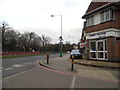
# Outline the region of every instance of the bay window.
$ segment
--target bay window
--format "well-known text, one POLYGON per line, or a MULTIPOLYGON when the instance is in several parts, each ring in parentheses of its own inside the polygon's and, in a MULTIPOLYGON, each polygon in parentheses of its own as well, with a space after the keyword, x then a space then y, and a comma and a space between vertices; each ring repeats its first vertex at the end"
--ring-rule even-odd
POLYGON ((92 16, 88 18, 87 21, 87 27, 90 26, 94 25, 94 16, 92 16))
POLYGON ((101 14, 101 22, 110 21, 108 20, 113 20, 114 18, 114 14, 113 10, 109 9, 108 10, 102 11, 101 14))

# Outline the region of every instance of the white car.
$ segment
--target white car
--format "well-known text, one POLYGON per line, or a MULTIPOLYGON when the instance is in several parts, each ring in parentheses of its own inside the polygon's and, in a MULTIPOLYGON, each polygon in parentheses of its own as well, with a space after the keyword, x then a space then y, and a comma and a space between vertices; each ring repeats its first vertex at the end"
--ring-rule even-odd
POLYGON ((82 55, 79 49, 73 49, 70 54, 70 58, 71 60, 73 55, 74 57, 75 58, 82 59, 82 55))
POLYGON ((67 51, 67 54, 70 54, 70 51, 67 51))

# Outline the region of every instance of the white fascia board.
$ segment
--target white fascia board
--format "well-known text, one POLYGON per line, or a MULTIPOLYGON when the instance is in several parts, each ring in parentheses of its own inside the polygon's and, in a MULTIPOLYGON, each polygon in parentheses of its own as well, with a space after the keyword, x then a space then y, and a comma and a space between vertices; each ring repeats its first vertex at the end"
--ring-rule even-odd
POLYGON ((112 29, 107 29, 99 31, 92 32, 90 33, 86 33, 86 36, 99 33, 105 32, 114 31, 120 32, 120 29, 110 28, 112 29))
POLYGON ((100 38, 107 37, 111 36, 120 37, 120 29, 116 29, 112 28, 111 29, 107 29, 100 31, 90 33, 86 33, 86 39, 93 39, 100 38), (102 34, 101 35, 101 33, 102 33, 102 34))

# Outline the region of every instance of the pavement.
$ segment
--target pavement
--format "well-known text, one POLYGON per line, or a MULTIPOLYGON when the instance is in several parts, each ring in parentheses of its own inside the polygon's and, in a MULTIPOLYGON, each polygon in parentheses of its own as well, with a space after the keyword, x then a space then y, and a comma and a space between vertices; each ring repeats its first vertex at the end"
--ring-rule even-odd
MULTIPOLYGON (((120 69, 120 62, 113 62, 100 60, 89 60, 82 58, 84 59, 74 59, 74 63, 76 64, 88 66, 96 67, 103 68, 116 69, 120 69)), ((67 58, 69 62, 70 61, 71 63, 72 59, 69 59, 69 53, 67 58)), ((64 55, 66 55, 65 53, 64 55)), ((61 59, 62 59, 62 58, 61 57, 61 59)), ((57 59, 56 58, 56 60, 57 60, 57 59)))
POLYGON ((53 69, 59 71, 65 72, 66 73, 70 73, 78 75, 87 77, 100 79, 105 80, 109 80, 118 81, 118 80, 120 76, 118 72, 119 71, 119 67, 118 63, 112 62, 96 61, 81 59, 75 59, 74 62, 75 62, 74 66, 74 70, 71 70, 71 59, 69 59, 69 54, 65 54, 61 57, 51 58, 50 57, 49 62, 47 65, 47 61, 48 60, 44 59, 39 62, 39 64, 48 68, 53 69))
MULTIPOLYGON (((78 64, 83 65, 96 67, 103 68, 116 69, 120 69, 120 62, 114 62, 104 61, 98 60, 100 61, 96 60, 92 60, 80 59, 75 59, 75 63, 78 64)), ((69 61, 71 61, 70 58, 69 61)))

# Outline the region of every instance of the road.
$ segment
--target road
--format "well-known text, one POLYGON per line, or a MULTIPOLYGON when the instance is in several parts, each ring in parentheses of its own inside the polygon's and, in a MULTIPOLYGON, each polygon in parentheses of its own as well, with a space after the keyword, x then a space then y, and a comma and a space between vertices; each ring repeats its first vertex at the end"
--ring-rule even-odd
MULTIPOLYGON (((69 90, 76 90, 77 87, 78 88, 118 88, 118 82, 116 81, 110 80, 98 79, 98 77, 92 77, 91 75, 87 76, 81 75, 86 69, 89 69, 90 72, 93 69, 86 66, 83 68, 81 68, 81 74, 79 75, 62 71, 56 70, 55 70, 41 66, 37 63, 40 60, 46 57, 44 56, 34 56, 36 57, 32 57, 16 58, 15 60, 13 59, 3 59, 5 60, 11 60, 11 62, 9 61, 9 62, 5 63, 5 61, 3 62, 4 66, 5 64, 4 69, 8 69, 9 70, 4 70, 3 73, 4 76, 5 74, 3 81, 3 88, 38 88, 40 90, 39 88, 66 88, 69 90), (7 75, 8 73, 6 72, 10 72, 9 76, 7 75), (11 65, 12 69, 9 69, 10 67, 11 65), (10 66, 7 66, 7 64, 10 65, 10 66), (12 71, 12 75, 10 75, 11 74, 12 71), (18 63, 17 61, 18 59, 18 63), (7 63, 9 63, 10 62, 10 64, 7 63)), ((58 59, 57 63, 58 61, 64 64, 62 64, 58 63, 57 64, 64 65, 66 66, 65 62, 60 59, 60 57, 57 57, 58 59)), ((54 55, 50 57, 55 57, 59 55, 54 55)), ((68 59, 63 57, 61 57, 66 60, 68 59)), ((64 66, 60 66, 62 67, 64 66)), ((96 72, 95 74, 97 74, 96 72)), ((77 89, 78 90, 80 89, 77 89)))
POLYGON ((25 72, 21 73, 11 77, 4 79, 3 84, 3 88, 70 88, 67 90, 69 90, 73 88, 114 88, 118 87, 118 84, 114 82, 105 81, 93 79, 85 77, 83 77, 72 74, 62 72, 50 69, 40 66, 38 66, 34 68, 25 72))
MULTIPOLYGON (((2 68, 1 66, 2 72, 2 78, 5 78, 18 73, 31 69, 35 67, 36 67, 36 63, 40 60, 46 58, 46 56, 44 55, 40 55, 42 56, 31 56, 27 57, 15 58, 3 59, 2 62, 2 68)), ((53 55, 55 54, 51 55, 50 54, 50 58, 60 56, 57 54, 53 55)))

